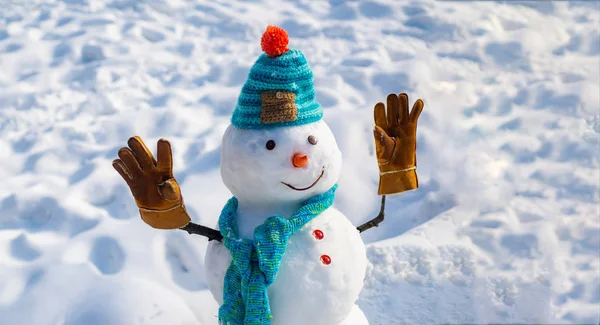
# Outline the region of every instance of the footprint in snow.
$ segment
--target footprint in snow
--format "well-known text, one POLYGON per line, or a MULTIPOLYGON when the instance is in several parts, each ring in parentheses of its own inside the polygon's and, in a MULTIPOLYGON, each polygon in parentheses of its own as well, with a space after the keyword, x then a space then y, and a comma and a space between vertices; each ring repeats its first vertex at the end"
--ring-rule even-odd
POLYGON ((147 40, 153 43, 161 42, 162 41, 166 39, 166 36, 161 32, 153 30, 146 28, 142 28, 141 31, 141 35, 147 40))
POLYGON ((94 18, 90 19, 87 19, 82 21, 80 25, 82 27, 101 26, 113 24, 115 23, 114 20, 102 18, 94 18))
POLYGON ((81 52, 81 62, 84 63, 88 63, 105 59, 104 51, 102 47, 98 45, 87 44, 82 47, 81 52))
POLYGON ((23 135, 19 137, 12 141, 12 150, 16 153, 23 153, 27 152, 38 142, 39 138, 38 134, 34 132, 28 132, 23 135))
POLYGON ((520 118, 514 118, 507 122, 506 122, 499 126, 499 130, 506 131, 513 131, 517 130, 521 128, 522 122, 520 118))
POLYGON ((29 241, 26 234, 22 234, 10 242, 10 251, 12 256, 17 259, 24 261, 32 261, 38 258, 41 254, 39 250, 29 241))
POLYGON ((500 241, 501 246, 503 246, 508 252, 516 257, 531 259, 533 259, 540 255, 538 247, 538 241, 536 236, 532 234, 509 234, 503 236, 500 241))
POLYGON ((55 26, 56 28, 64 26, 68 24, 74 20, 74 18, 69 16, 65 17, 63 17, 57 20, 55 26))
POLYGON ((191 57, 194 51, 195 47, 196 46, 192 43, 188 42, 183 42, 178 45, 174 47, 168 47, 169 50, 182 56, 183 57, 187 58, 191 57))
MULTIPOLYGON (((447 41, 451 40, 455 40, 457 35, 459 35, 459 26, 453 23, 449 23, 445 22, 443 17, 438 17, 434 15, 430 14, 426 11, 418 14, 408 16, 404 23, 405 26, 411 28, 412 30, 408 32, 396 32, 395 34, 411 36, 430 42, 441 40, 447 41)), ((394 29, 390 32, 393 33, 394 29)))
POLYGON ((119 273, 124 267, 126 257, 121 246, 116 239, 109 237, 99 237, 94 242, 89 258, 90 260, 102 274, 107 275, 119 273))
POLYGON ((355 29, 350 26, 344 26, 333 25, 323 28, 322 31, 323 35, 331 39, 344 39, 352 42, 356 41, 356 33, 355 29))
POLYGON ((30 232, 49 231, 54 231, 71 237, 95 227, 98 223, 98 219, 88 219, 74 214, 63 208, 61 204, 53 197, 35 197, 24 199, 17 195, 13 194, 0 201, 0 216, 8 216, 0 219, 0 229, 23 229, 30 232))
POLYGON ((303 38, 314 37, 319 34, 319 30, 312 26, 308 24, 300 23, 295 20, 286 20, 280 24, 280 27, 287 31, 290 38, 296 38, 300 39, 303 38))
POLYGON ((23 48, 23 45, 18 43, 10 43, 5 46, 3 52, 6 53, 13 53, 18 51, 23 48))
POLYGON ((58 60, 62 59, 71 55, 73 51, 71 45, 67 42, 62 42, 60 43, 54 47, 53 52, 53 57, 55 61, 58 60))
POLYGON ((117 219, 127 219, 135 217, 139 217, 139 212, 135 202, 129 197, 131 196, 129 188, 125 184, 121 184, 116 186, 115 190, 107 195, 97 194, 101 191, 91 191, 88 200, 90 203, 99 208, 105 209, 110 217, 117 219))
POLYGON ((336 1, 330 1, 331 5, 330 13, 328 18, 335 20, 344 20, 348 21, 357 19, 358 15, 357 9, 349 3, 343 1, 339 1, 335 0, 336 1))
POLYGON ((496 42, 489 43, 485 48, 485 52, 497 65, 502 67, 502 69, 513 68, 528 71, 530 70, 530 64, 528 58, 524 53, 521 44, 513 41, 504 43, 496 42))
POLYGON ((386 5, 375 2, 367 1, 361 1, 358 7, 361 14, 365 17, 375 19, 389 17, 393 13, 393 9, 386 5))
POLYGON ((401 89, 405 92, 409 93, 412 89, 410 83, 410 79, 408 74, 400 72, 395 73, 379 73, 375 74, 372 78, 372 84, 380 88, 381 92, 385 94, 394 93, 401 89))
POLYGON ((463 115, 468 118, 472 117, 477 113, 481 114, 488 113, 490 109, 491 103, 491 101, 489 97, 481 97, 476 105, 463 109, 463 115))

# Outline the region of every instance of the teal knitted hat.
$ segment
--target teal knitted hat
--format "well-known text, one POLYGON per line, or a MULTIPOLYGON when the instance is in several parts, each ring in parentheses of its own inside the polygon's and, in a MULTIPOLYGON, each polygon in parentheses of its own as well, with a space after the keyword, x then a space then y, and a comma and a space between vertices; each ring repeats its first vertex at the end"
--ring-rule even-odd
POLYGON ((316 101, 312 73, 304 56, 299 50, 287 48, 288 42, 288 34, 282 29, 275 26, 268 26, 261 40, 261 45, 264 52, 254 64, 242 89, 234 112, 231 121, 234 126, 241 129, 263 129, 275 127, 307 124, 320 120, 323 114, 322 109, 316 101))

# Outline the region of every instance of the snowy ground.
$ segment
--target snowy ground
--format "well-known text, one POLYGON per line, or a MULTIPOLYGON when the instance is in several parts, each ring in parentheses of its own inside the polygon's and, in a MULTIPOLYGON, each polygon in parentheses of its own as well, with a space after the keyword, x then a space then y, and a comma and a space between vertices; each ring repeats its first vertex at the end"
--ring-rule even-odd
POLYGON ((411 101, 422 97, 427 104, 419 122, 418 170, 421 182, 420 190, 389 198, 386 223, 365 233, 370 264, 359 303, 372 325, 454 323, 598 323, 600 319, 600 93, 600 2, 528 2, 524 3, 357 1, 190 1, 78 0, 45 2, 0 0, 0 311, 0 325, 46 325, 216 324, 217 307, 206 287, 203 262, 206 240, 177 231, 155 231, 141 222, 127 187, 110 165, 118 150, 131 135, 139 135, 150 145, 163 136, 173 142, 175 173, 195 222, 213 225, 229 193, 219 179, 220 140, 250 66, 260 53, 259 39, 267 24, 277 24, 289 31, 292 47, 303 50, 316 76, 317 96, 345 157, 337 205, 357 225, 377 214, 377 168, 373 153, 372 106, 391 92, 408 91, 411 101))

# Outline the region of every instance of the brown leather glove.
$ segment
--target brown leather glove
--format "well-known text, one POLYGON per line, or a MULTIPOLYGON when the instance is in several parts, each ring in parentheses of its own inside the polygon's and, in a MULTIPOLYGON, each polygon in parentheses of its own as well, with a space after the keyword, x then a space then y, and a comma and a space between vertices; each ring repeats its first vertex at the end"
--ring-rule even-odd
POLYGON ((176 229, 187 225, 191 220, 185 209, 179 186, 173 176, 172 167, 172 156, 170 143, 163 139, 158 140, 157 161, 138 135, 128 139, 128 147, 123 147, 118 152, 119 159, 114 160, 112 164, 116 170, 127 183, 130 188, 140 212, 142 220, 153 228, 162 229, 176 229))
POLYGON ((376 153, 380 171, 380 177, 378 195, 394 194, 418 188, 418 180, 416 170, 416 137, 417 121, 424 105, 422 100, 418 98, 409 114, 408 107, 408 97, 404 92, 397 96, 393 93, 387 96, 387 116, 385 105, 381 102, 376 104, 374 110, 375 123, 374 134, 376 146, 376 153))

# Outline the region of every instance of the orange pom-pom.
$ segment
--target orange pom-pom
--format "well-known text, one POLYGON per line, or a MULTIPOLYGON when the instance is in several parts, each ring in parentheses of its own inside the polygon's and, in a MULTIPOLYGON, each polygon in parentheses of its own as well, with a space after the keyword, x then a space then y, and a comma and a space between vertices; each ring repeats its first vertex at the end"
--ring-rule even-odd
POLYGON ((280 55, 284 53, 289 50, 288 46, 288 37, 287 33, 284 29, 274 26, 269 25, 266 30, 261 39, 261 45, 262 49, 268 56, 273 57, 280 55))

